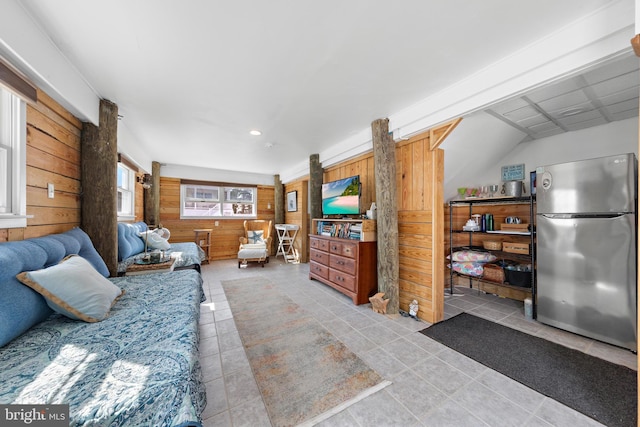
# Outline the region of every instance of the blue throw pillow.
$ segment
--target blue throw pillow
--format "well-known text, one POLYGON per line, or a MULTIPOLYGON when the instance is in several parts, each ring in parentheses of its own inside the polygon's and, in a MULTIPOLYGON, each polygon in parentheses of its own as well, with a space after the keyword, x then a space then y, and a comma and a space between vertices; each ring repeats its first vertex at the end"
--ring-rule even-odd
POLYGON ((89 262, 82 257, 75 255, 70 255, 57 265, 34 271, 23 272, 17 275, 18 280, 44 297, 47 303, 51 309, 72 319, 88 322, 97 322, 105 319, 114 303, 124 291, 101 275, 89 262))

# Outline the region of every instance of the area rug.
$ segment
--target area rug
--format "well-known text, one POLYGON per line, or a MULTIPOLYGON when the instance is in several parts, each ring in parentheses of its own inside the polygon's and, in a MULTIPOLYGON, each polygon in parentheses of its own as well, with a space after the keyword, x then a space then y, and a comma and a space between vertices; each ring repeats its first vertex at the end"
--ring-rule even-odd
POLYGON ((252 277, 243 279, 223 281, 222 284, 240 336, 272 424, 278 426, 312 425, 323 420, 389 384, 328 331, 309 313, 276 288, 273 283, 263 277, 252 277))
POLYGON ((461 314, 420 331, 425 335, 525 385, 610 427, 637 426, 637 373, 633 370, 487 320, 465 313, 461 314))

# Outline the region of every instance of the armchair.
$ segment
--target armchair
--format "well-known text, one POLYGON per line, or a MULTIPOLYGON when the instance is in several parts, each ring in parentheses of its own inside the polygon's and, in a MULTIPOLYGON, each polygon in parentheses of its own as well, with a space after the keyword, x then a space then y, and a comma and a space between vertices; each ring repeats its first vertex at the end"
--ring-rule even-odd
POLYGON ((238 269, 244 264, 246 267, 248 261, 256 261, 264 267, 264 263, 269 263, 269 254, 272 243, 271 231, 272 227, 272 221, 262 220, 244 220, 244 227, 245 235, 239 238, 240 245, 238 255, 238 269))

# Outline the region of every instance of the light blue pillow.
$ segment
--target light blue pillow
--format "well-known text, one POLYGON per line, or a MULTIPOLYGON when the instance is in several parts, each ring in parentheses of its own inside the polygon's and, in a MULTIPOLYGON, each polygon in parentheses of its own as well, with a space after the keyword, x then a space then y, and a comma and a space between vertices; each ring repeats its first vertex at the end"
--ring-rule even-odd
POLYGON ((72 319, 88 322, 97 322, 105 319, 116 300, 125 292, 103 276, 85 259, 76 255, 72 255, 63 259, 60 263, 50 267, 34 271, 23 272, 17 275, 18 280, 43 296, 49 306, 55 311, 72 319))
POLYGON ((263 231, 261 230, 253 231, 255 230, 249 230, 247 233, 248 239, 248 243, 254 244, 261 243, 265 243, 264 239, 263 238, 263 231))

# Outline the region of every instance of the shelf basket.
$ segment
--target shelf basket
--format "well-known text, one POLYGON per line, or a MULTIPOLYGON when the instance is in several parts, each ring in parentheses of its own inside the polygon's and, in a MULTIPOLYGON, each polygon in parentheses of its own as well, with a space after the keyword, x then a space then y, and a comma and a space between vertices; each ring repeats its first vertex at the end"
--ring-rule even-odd
POLYGON ((486 240, 484 242, 483 240, 483 245, 484 249, 491 250, 501 250, 502 248, 502 242, 500 241, 486 240))
POLYGON ((495 264, 488 263, 483 266, 483 279, 493 282, 502 284, 505 280, 505 274, 503 268, 495 264))

